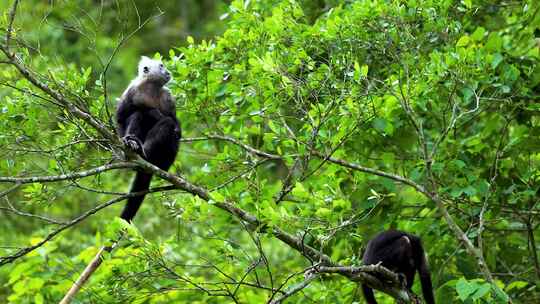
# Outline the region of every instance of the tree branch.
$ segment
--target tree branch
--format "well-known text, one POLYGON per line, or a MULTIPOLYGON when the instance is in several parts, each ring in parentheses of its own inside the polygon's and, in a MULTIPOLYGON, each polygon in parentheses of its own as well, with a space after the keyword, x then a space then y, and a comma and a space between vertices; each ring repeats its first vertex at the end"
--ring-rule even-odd
POLYGON ((88 170, 66 174, 57 175, 53 176, 44 176, 22 177, 0 177, 0 183, 4 183, 9 182, 18 184, 41 183, 55 182, 60 181, 77 179, 98 174, 107 171, 117 169, 132 169, 137 167, 137 165, 131 162, 119 162, 105 165, 88 170))
POLYGON ((347 277, 351 280, 361 282, 373 288, 381 291, 404 303, 409 303, 415 297, 413 294, 409 294, 402 281, 398 275, 380 265, 368 265, 364 266, 351 266, 347 267, 343 266, 332 267, 324 266, 314 266, 313 271, 317 273, 322 273, 339 274, 347 277))
MULTIPOLYGON (((8 207, 0 207, 0 210, 4 210, 3 211, 12 213, 17 215, 31 218, 35 218, 46 222, 51 224, 60 225, 66 224, 67 223, 63 222, 43 216, 35 214, 24 212, 17 209, 11 204, 8 202, 9 209, 8 207)), ((7 202, 7 197, 6 200, 7 202)))
POLYGON ((215 134, 211 134, 204 137, 185 138, 180 141, 185 142, 203 141, 208 140, 218 140, 227 141, 232 143, 240 147, 249 153, 257 156, 269 159, 273 159, 276 160, 284 158, 279 155, 273 154, 260 150, 254 148, 244 143, 237 139, 232 137, 219 135, 215 134))
POLYGON ((280 304, 285 300, 295 294, 299 292, 308 286, 309 286, 312 281, 318 277, 319 276, 313 273, 307 274, 305 280, 287 290, 283 295, 276 299, 270 302, 270 304, 280 304))
MULTIPOLYGON (((6 46, 0 45, 0 51, 4 53, 11 65, 15 67, 23 77, 27 79, 31 84, 55 100, 73 115, 85 122, 113 144, 117 146, 122 146, 117 136, 98 120, 89 113, 81 109, 77 105, 70 101, 60 92, 52 88, 46 83, 38 79, 37 75, 25 66, 22 60, 6 46)), ((268 229, 270 234, 308 258, 313 261, 319 261, 320 265, 327 267, 335 266, 329 257, 320 251, 304 243, 303 240, 275 226, 270 228, 262 221, 248 212, 235 206, 235 204, 227 201, 218 201, 212 204, 249 224, 256 229, 268 229)), ((207 201, 216 201, 205 188, 191 183, 182 177, 171 174, 135 156, 135 163, 143 169, 172 183, 174 189, 181 189, 207 201)), ((12 255, 0 258, 0 266, 9 263, 41 246, 61 232, 75 225, 100 210, 134 195, 138 195, 142 193, 131 193, 126 195, 118 197, 89 210, 51 233, 37 244, 20 250, 12 255)), ((40 182, 47 182, 77 178, 97 174, 96 169, 92 170, 56 176, 21 178, 15 178, 3 177, 0 181, 21 183, 40 182)), ((210 138, 228 141, 241 147, 248 152, 257 156, 272 159, 279 159, 283 157, 254 149, 232 138, 213 134, 210 138)), ((353 273, 341 273, 347 277, 352 278, 353 273)), ((358 275, 358 280, 362 281, 363 277, 358 275)), ((10 12, 15 16, 15 9, 10 12)), ((101 171, 108 170, 102 166, 101 171)), ((134 168, 129 165, 124 168, 134 168)))
POLYGON ((113 143, 119 144, 120 143, 117 137, 113 133, 109 131, 107 127, 97 120, 90 114, 80 109, 74 104, 70 102, 60 93, 51 88, 46 84, 39 80, 37 78, 22 62, 15 54, 10 52, 7 46, 0 45, 0 50, 8 59, 11 65, 12 65, 18 70, 20 74, 36 87, 65 107, 72 114, 86 122, 99 132, 100 134, 113 143))
POLYGON ((144 194, 175 189, 177 187, 171 186, 167 186, 163 187, 159 187, 150 189, 146 191, 135 192, 131 193, 112 199, 89 210, 77 217, 68 222, 64 225, 50 233, 39 242, 34 245, 27 247, 21 249, 12 255, 0 257, 0 267, 6 264, 10 263, 23 256, 42 246, 46 243, 51 240, 57 235, 63 231, 81 222, 90 216, 107 207, 114 204, 124 200, 130 197, 139 196, 144 194))
POLYGON ((19 3, 19 0, 15 0, 12 5, 11 9, 9 13, 9 17, 8 26, 6 32, 5 42, 6 48, 10 49, 9 48, 10 42, 13 29, 13 23, 16 15, 16 11, 19 3))
POLYGON ((70 289, 58 304, 69 304, 73 300, 75 296, 82 287, 90 277, 101 264, 103 260, 103 252, 111 252, 116 246, 118 242, 116 241, 110 246, 104 246, 100 248, 100 249, 78 278, 74 283, 70 289))

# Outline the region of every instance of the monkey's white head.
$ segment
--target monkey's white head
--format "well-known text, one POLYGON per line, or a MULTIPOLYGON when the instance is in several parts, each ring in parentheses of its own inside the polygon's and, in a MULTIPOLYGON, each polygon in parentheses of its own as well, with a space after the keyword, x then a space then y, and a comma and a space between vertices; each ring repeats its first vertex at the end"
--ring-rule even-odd
POLYGON ((170 72, 168 71, 160 60, 155 60, 145 56, 142 56, 139 62, 138 67, 138 78, 142 81, 147 81, 154 82, 162 86, 166 84, 171 78, 170 72))

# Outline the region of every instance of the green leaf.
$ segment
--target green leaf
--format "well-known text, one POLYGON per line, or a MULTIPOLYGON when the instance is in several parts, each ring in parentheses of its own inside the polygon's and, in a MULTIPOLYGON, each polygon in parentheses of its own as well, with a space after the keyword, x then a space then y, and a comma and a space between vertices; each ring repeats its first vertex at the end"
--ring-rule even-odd
POLYGON ((473 284, 469 283, 466 279, 462 278, 460 278, 457 283, 456 286, 456 290, 458 294, 458 298, 462 301, 464 301, 468 299, 471 294, 473 294, 476 290, 476 286, 473 284))
POLYGON ((39 290, 45 283, 46 282, 42 279, 37 277, 32 277, 34 278, 30 278, 26 283, 26 288, 28 288, 30 290, 39 290))
POLYGON ((37 304, 43 304, 44 302, 44 298, 42 294, 40 293, 36 293, 34 296, 34 303, 37 304))
POLYGON ((452 162, 457 168, 462 169, 466 167, 466 163, 464 161, 457 159, 455 160, 452 161, 452 162))
POLYGON ((223 202, 225 201, 225 197, 218 191, 215 191, 210 194, 212 195, 210 195, 213 200, 217 202, 223 202))
POLYGON ((305 189, 302 183, 296 182, 294 187, 291 193, 292 193, 293 196, 296 196, 300 198, 306 198, 310 197, 310 196, 309 192, 305 189))
POLYGON ((496 302, 499 303, 508 303, 508 296, 502 289, 495 285, 493 285, 493 289, 495 293, 496 302))
POLYGON ((367 77, 369 68, 367 65, 362 65, 361 69, 360 70, 360 75, 363 77, 367 77))
POLYGON ((324 218, 331 214, 333 210, 323 207, 318 209, 317 210, 315 214, 319 217, 324 218))
POLYGON ((477 191, 474 187, 470 186, 468 186, 463 189, 463 192, 469 196, 472 196, 476 194, 477 192, 477 191))
POLYGON ((456 44, 456 47, 464 47, 468 45, 470 41, 470 37, 467 35, 465 35, 460 38, 456 44))
POLYGON ((463 189, 461 188, 452 188, 451 192, 450 190, 450 195, 455 198, 456 198, 460 197, 463 193, 463 189))
POLYGON ((487 283, 481 285, 480 286, 472 296, 473 301, 475 301, 485 296, 491 289, 491 284, 487 283))
POLYGON ((392 124, 388 121, 383 118, 375 118, 372 123, 374 128, 379 131, 387 134, 392 135, 394 131, 394 128, 392 124))
POLYGON ((502 49, 503 40, 502 39, 497 32, 493 32, 489 34, 488 39, 488 40, 485 46, 486 50, 494 52, 500 52, 502 49))
POLYGON ((524 288, 529 285, 529 283, 524 281, 514 281, 506 286, 505 290, 508 292, 512 291, 514 289, 520 289, 524 288))
POLYGON ((472 39, 476 41, 480 41, 483 40, 484 36, 486 31, 485 28, 484 28, 480 26, 475 30, 471 36, 472 39))
POLYGON ((503 60, 503 56, 499 53, 495 53, 497 54, 494 54, 492 59, 491 62, 491 66, 494 70, 503 60))
POLYGON ((350 201, 342 199, 336 199, 338 200, 333 200, 332 205, 333 205, 333 209, 344 210, 348 210, 351 208, 351 204, 350 201))

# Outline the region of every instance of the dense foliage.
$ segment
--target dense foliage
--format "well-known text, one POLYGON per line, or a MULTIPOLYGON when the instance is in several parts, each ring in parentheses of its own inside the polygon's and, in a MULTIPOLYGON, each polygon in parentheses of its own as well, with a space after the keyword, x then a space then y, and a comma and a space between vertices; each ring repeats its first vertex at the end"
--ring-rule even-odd
MULTIPOLYGON (((0 80, 0 154, 0 257, 0 297, 10 303, 57 303, 98 249, 123 233, 123 237, 78 296, 79 303, 261 303, 275 300, 305 281, 305 270, 319 261, 279 237, 282 230, 329 257, 335 265, 356 266, 367 241, 378 232, 392 227, 421 236, 428 255, 438 303, 533 303, 540 301, 539 228, 540 94, 540 4, 536 1, 429 1, 350 1, 233 1, 222 15, 202 6, 201 14, 223 17, 203 33, 176 40, 176 23, 166 24, 169 32, 137 34, 151 8, 139 7, 142 22, 126 23, 109 11, 102 21, 114 33, 134 36, 126 43, 93 30, 93 40, 78 43, 61 33, 44 41, 24 1, 14 15, 6 3, 4 15, 0 80), (175 79, 168 85, 175 96, 184 136, 176 163, 170 171, 205 190, 208 197, 168 179, 155 178, 154 187, 173 184, 175 189, 149 194, 132 227, 116 218, 123 202, 98 210, 102 204, 127 192, 132 169, 120 168, 54 181, 28 181, 13 177, 52 176, 81 172, 125 161, 121 146, 94 124, 113 132, 114 99, 135 74, 136 54, 158 50, 175 79), (256 222, 231 211, 229 204, 254 216, 256 222), (104 60, 84 54, 89 43, 104 60), (38 244, 38 248, 11 260, 23 248, 38 244), (158 33, 171 44, 153 38, 158 33), (115 69, 108 71, 107 58, 115 69)), ((356 283, 347 277, 320 273, 286 301, 302 303, 363 303, 356 283)), ((85 16, 67 4, 45 19, 78 20, 89 28, 102 12, 94 7, 85 16)), ((174 7, 160 7, 171 18, 147 25, 159 28, 174 17, 174 7)), ((139 11, 118 7, 130 21, 139 11)), ((191 16, 181 16, 177 23, 197 21, 191 16)), ((394 303, 389 296, 378 293, 382 303, 394 303)), ((79 30, 76 38, 88 37, 88 30, 79 30)))

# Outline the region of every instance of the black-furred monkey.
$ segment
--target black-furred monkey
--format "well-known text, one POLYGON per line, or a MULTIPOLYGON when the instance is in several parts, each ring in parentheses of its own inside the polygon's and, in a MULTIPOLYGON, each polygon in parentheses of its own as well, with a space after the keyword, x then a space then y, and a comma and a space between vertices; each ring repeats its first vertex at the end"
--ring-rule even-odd
MULTIPOLYGON (((138 66, 138 76, 132 81, 119 100, 116 115, 119 135, 125 144, 148 161, 164 170, 168 170, 173 163, 177 154, 181 135, 180 125, 176 115, 175 104, 173 96, 165 85, 172 77, 160 60, 155 60, 142 56, 138 66)), ((135 215, 144 199, 144 195, 129 197, 127 203, 120 217, 130 222, 135 215)), ((146 191, 149 187, 152 175, 142 171, 138 171, 132 184, 130 192, 146 191)))
MULTIPOLYGON (((435 304, 433 293, 431 278, 424 251, 419 237, 405 232, 394 230, 389 230, 379 234, 369 241, 363 257, 363 265, 369 265, 381 263, 382 266, 392 271, 405 276, 407 289, 411 290, 413 284, 416 271, 419 273, 424 300, 428 304, 435 304)), ((364 296, 368 304, 377 304, 374 295, 373 290, 363 283, 362 286, 364 296)))

